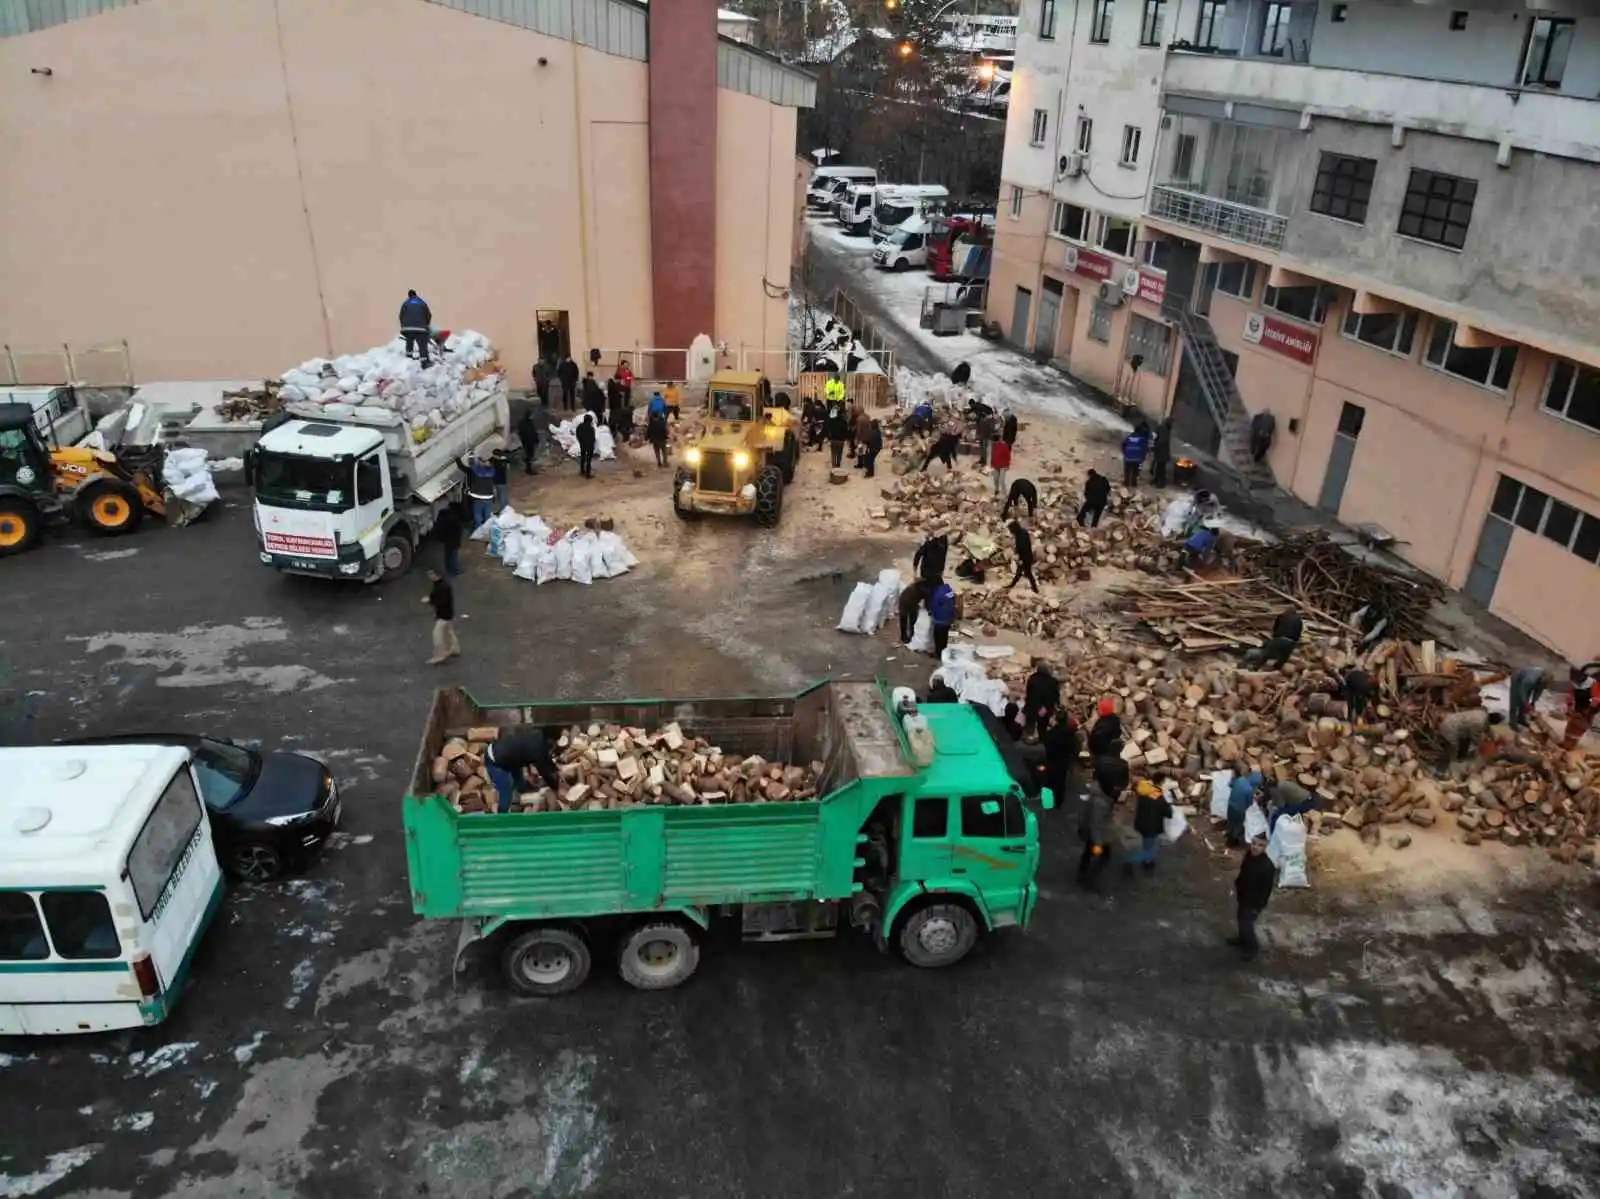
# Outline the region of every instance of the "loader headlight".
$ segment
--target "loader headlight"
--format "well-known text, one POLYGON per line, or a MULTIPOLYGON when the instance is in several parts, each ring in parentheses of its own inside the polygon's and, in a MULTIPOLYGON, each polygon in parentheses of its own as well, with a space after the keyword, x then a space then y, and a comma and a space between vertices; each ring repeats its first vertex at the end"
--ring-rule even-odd
POLYGON ((745 470, 751 465, 751 457, 749 453, 745 451, 737 451, 733 456, 733 465, 736 470, 745 470))
POLYGON ((690 447, 685 450, 684 459, 687 464, 693 466, 698 466, 701 462, 702 457, 701 450, 697 447, 690 447))

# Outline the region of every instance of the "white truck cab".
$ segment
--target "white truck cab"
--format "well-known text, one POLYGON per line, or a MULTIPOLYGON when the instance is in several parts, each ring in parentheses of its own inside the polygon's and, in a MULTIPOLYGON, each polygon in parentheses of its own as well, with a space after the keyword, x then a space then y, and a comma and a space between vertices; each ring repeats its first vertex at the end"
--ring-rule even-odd
POLYGON ((885 190, 882 186, 856 183, 846 187, 835 203, 834 218, 847 232, 859 235, 870 231, 875 198, 885 190))
POLYGON ((20 1035, 92 1032, 157 1024, 169 1015, 183 988, 198 945, 220 907, 225 889, 188 751, 170 745, 0 747, 0 893, 0 1035, 20 1035))
POLYGON ((875 241, 885 239, 896 229, 913 219, 928 219, 944 211, 949 202, 949 190, 941 185, 900 185, 890 189, 881 189, 872 208, 871 231, 875 241))

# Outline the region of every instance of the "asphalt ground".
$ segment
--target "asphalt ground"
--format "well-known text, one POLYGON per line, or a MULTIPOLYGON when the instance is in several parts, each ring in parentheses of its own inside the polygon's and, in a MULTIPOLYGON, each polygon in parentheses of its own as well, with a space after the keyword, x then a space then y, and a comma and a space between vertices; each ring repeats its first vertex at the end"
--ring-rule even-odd
MULTIPOLYGON (((460 682, 484 698, 781 692, 812 678, 906 668, 887 641, 844 637, 831 628, 853 580, 880 565, 886 546, 774 537, 731 522, 623 522, 641 567, 621 580, 533 587, 470 552, 458 590, 464 658, 431 668, 421 574, 380 589, 278 577, 258 565, 245 496, 229 489, 226 507, 185 531, 153 526, 113 543, 68 534, 0 567, 6 615, 0 683, 14 726, 33 739, 145 729, 198 729, 322 754, 345 788, 344 829, 301 876, 230 895, 176 1014, 159 1028, 106 1036, 0 1042, 0 1196, 807 1196, 1580 1196, 1596 1194, 1600 1155, 1595 1019, 1600 977, 1593 885, 1410 897, 1329 887, 1275 898, 1263 921, 1264 957, 1244 967, 1220 944, 1229 927, 1231 859, 1193 835, 1171 848, 1158 874, 1091 897, 1073 887, 1076 818, 1071 803, 1045 820, 1044 896, 1034 928, 997 937, 952 971, 919 972, 857 938, 767 946, 713 941, 688 986, 658 995, 632 992, 600 965, 584 990, 555 1002, 517 999, 482 967, 452 979, 453 928, 410 913, 398 811, 432 686, 460 682)), ((594 494, 651 491, 605 466, 594 494)), ((565 464, 539 480, 546 497, 580 486, 565 464)), ((784 524, 807 521, 797 493, 784 524)))

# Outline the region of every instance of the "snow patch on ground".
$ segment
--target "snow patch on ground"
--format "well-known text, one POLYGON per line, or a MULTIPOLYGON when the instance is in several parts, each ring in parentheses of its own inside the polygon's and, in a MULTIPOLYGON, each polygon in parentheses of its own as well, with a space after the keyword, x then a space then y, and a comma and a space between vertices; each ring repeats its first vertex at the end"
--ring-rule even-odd
POLYGON ((0 1196, 17 1197, 36 1195, 55 1185, 75 1170, 86 1164, 99 1151, 100 1145, 91 1145, 61 1152, 50 1155, 42 1169, 34 1173, 19 1175, 0 1174, 0 1196))
POLYGON ((279 618, 247 617, 238 624, 215 624, 188 626, 171 633, 109 632, 68 640, 83 643, 86 654, 121 651, 121 666, 153 669, 159 673, 155 683, 160 687, 188 688, 243 684, 279 695, 327 688, 338 681, 299 663, 278 665, 245 665, 240 658, 269 644, 289 649, 291 629, 279 618))
POLYGON ((129 1054, 126 1060, 130 1069, 128 1077, 148 1078, 185 1063, 199 1046, 199 1042, 174 1042, 149 1052, 137 1051, 129 1054))

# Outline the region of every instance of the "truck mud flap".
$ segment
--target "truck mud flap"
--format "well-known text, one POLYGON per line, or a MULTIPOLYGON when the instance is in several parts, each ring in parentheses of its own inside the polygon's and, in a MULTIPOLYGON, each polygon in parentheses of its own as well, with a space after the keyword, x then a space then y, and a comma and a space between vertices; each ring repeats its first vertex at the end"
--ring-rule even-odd
POLYGON ((464 970, 466 957, 475 945, 491 936, 506 923, 503 917, 483 917, 475 919, 463 920, 458 931, 458 938, 453 960, 452 978, 453 982, 464 970))

